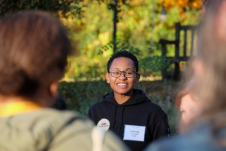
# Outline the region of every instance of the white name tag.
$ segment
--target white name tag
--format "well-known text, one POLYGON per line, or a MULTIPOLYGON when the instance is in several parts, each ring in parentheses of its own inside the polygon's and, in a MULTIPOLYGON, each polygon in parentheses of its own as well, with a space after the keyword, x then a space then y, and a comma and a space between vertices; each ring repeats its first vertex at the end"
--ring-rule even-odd
POLYGON ((124 133, 123 140, 139 141, 140 141, 144 142, 145 136, 145 131, 146 127, 144 126, 129 125, 125 125, 124 129, 124 133))

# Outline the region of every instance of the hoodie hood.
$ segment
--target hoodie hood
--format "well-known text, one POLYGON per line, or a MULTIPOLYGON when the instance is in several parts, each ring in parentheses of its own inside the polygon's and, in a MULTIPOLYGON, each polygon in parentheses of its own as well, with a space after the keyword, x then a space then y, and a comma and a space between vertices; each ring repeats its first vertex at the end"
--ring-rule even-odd
MULTIPOLYGON (((123 106, 132 105, 138 104, 146 102, 150 102, 150 100, 142 90, 134 89, 133 88, 133 93, 132 95, 127 101, 122 104, 119 104, 123 106)), ((108 93, 102 97, 102 100, 109 103, 116 105, 119 105, 116 101, 114 97, 114 92, 112 91, 109 93, 108 93)))

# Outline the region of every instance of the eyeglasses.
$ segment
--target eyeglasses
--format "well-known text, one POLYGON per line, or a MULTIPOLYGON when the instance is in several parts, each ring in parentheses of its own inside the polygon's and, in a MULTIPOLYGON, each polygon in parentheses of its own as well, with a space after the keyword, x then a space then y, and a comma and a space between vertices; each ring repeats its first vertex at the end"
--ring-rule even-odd
POLYGON ((114 70, 109 72, 110 73, 112 77, 120 77, 123 72, 124 76, 124 77, 131 78, 136 74, 138 73, 132 70, 122 71, 118 70, 114 70))

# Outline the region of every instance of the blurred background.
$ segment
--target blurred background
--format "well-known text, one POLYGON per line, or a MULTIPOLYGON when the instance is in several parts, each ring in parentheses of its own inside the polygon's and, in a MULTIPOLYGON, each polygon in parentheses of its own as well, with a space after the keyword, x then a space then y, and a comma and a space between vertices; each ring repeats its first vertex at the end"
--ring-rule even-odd
POLYGON ((8 13, 23 10, 35 9, 49 11, 58 17, 68 29, 70 38, 75 51, 72 55, 68 57, 68 64, 64 78, 60 81, 60 91, 67 103, 69 109, 77 111, 83 114, 87 114, 89 107, 94 103, 100 101, 102 96, 112 90, 110 86, 105 82, 104 75, 106 71, 107 61, 113 53, 122 50, 126 50, 135 54, 139 61, 140 72, 142 76, 140 83, 136 85, 136 88, 142 89, 153 102, 159 104, 168 115, 171 130, 174 135, 177 131, 177 125, 178 115, 174 104, 177 88, 180 84, 180 78, 174 79, 172 75, 175 73, 175 66, 174 62, 178 63, 180 74, 186 66, 186 60, 179 60, 175 56, 175 52, 177 45, 179 57, 185 53, 188 58, 190 57, 190 51, 193 46, 195 52, 195 45, 197 37, 195 32, 190 31, 182 32, 179 31, 180 38, 175 37, 176 31, 175 23, 180 23, 181 26, 198 26, 203 17, 206 0, 0 0, 0 15, 3 16, 8 13), (164 54, 160 43, 160 39, 175 41, 175 39, 178 43, 166 45, 166 53, 164 54), (163 78, 162 75, 164 68, 169 75, 163 78), (183 51, 186 46, 187 51, 183 51))

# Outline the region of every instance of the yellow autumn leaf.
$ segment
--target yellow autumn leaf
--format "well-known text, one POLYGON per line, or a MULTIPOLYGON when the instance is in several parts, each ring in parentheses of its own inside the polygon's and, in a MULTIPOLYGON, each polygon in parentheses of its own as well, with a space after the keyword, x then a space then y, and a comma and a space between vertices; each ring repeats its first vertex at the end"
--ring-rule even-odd
POLYGON ((175 4, 174 0, 162 0, 162 2, 163 6, 167 9, 165 10, 168 10, 175 6, 175 4))
POLYGON ((188 4, 188 0, 176 0, 176 3, 179 8, 183 8, 188 4))
POLYGON ((198 9, 202 7, 203 3, 201 0, 194 0, 190 2, 189 5, 190 6, 194 8, 197 8, 198 9))

